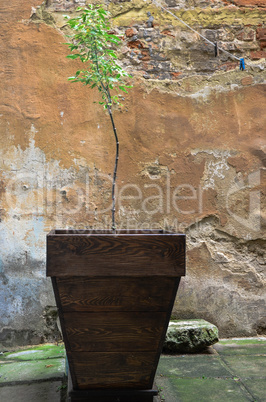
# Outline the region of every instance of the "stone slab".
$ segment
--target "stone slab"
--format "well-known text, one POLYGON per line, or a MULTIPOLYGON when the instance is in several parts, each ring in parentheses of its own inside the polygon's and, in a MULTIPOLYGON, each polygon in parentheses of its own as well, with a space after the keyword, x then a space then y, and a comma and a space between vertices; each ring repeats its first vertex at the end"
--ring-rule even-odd
POLYGON ((241 378, 265 378, 266 382, 266 360, 265 356, 249 355, 244 355, 240 356, 236 355, 230 356, 224 356, 223 359, 224 361, 229 367, 235 375, 241 378))
POLYGON ((39 360, 56 358, 65 357, 65 349, 63 344, 58 345, 50 344, 44 344, 46 345, 41 345, 24 349, 19 350, 14 352, 9 352, 0 354, 0 362, 4 360, 20 361, 39 360))
POLYGON ((0 383, 24 382, 38 380, 50 380, 61 379, 64 377, 65 363, 65 359, 60 358, 58 359, 32 361, 20 362, 22 361, 12 362, 5 361, 0 362, 0 383))
POLYGON ((232 377, 232 375, 222 362, 218 355, 187 355, 178 357, 172 356, 161 356, 157 371, 157 376, 173 376, 182 378, 193 377, 198 377, 202 378, 213 377, 228 378, 232 377))
POLYGON ((61 402, 61 391, 62 381, 55 381, 53 382, 45 382, 24 384, 20 385, 8 386, 0 386, 0 401, 13 402, 61 402))
POLYGON ((214 344, 219 341, 218 334, 218 328, 214 325, 204 320, 199 319, 197 320, 174 320, 170 321, 167 332, 163 348, 164 353, 192 353, 199 352, 205 349, 209 346, 214 344))
POLYGON ((168 378, 162 377, 157 379, 157 386, 159 387, 162 400, 166 402, 207 402, 205 401, 223 402, 227 401, 234 402, 239 402, 252 401, 251 397, 234 379, 225 379, 209 378, 205 379, 193 378, 178 378, 172 377, 168 378))
POLYGON ((231 340, 222 340, 217 344, 213 346, 214 348, 219 354, 224 355, 266 355, 266 339, 233 339, 231 340))
POLYGON ((265 379, 256 379, 252 378, 254 379, 249 379, 245 380, 245 385, 250 393, 254 396, 254 400, 257 401, 266 401, 266 383, 265 379))

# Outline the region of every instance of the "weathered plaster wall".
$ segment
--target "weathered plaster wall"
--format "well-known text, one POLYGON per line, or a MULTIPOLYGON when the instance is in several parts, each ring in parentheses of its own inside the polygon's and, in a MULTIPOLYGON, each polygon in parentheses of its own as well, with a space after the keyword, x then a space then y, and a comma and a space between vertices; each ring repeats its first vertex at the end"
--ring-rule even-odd
MULTIPOLYGON (((223 53, 215 59, 213 48, 175 19, 154 6, 151 1, 105 1, 114 17, 115 31, 125 37, 120 52, 121 62, 134 74, 134 87, 126 97, 123 107, 114 112, 121 143, 121 156, 118 174, 118 227, 163 227, 186 232, 188 237, 187 277, 183 279, 174 311, 178 317, 206 318, 218 326, 222 336, 239 336, 265 333, 265 230, 266 222, 265 199, 265 64, 266 29, 264 24, 266 1, 166 0, 170 10, 208 38, 239 57, 245 56, 249 68, 241 73, 236 62, 223 53)), ((11 1, 0 5, 1 40, 0 165, 0 227, 1 231, 0 278, 0 342, 3 348, 13 345, 46 341, 58 336, 54 319, 54 303, 50 282, 45 277, 45 235, 52 227, 101 228, 110 225, 110 196, 110 179, 113 168, 114 145, 108 116, 92 102, 98 99, 97 93, 67 82, 67 77, 72 75, 78 65, 66 59, 68 52, 63 35, 66 29, 63 15, 85 1, 48 0, 44 3, 38 0, 11 1)))

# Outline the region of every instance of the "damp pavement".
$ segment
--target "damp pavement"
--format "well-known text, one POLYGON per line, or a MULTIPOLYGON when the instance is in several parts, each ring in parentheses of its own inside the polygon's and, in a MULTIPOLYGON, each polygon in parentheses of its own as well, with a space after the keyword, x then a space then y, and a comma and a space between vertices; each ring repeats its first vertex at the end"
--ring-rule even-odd
MULTIPOLYGON (((192 402, 199 401, 206 402, 211 401, 220 402, 238 402, 250 401, 259 402, 266 401, 266 337, 258 338, 229 339, 220 341, 200 354, 161 355, 156 377, 156 384, 159 390, 159 397, 154 398, 156 402, 192 402)), ((7 402, 67 402, 67 379, 65 373, 65 351, 63 345, 47 344, 8 352, 0 353, 0 401, 7 402)))

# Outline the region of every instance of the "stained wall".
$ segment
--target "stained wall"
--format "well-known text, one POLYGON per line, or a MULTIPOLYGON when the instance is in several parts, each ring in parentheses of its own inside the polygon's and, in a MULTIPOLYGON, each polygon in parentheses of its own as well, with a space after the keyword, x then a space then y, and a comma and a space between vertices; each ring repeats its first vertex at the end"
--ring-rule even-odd
MULTIPOLYGON (((121 149, 117 187, 117 225, 121 228, 167 228, 187 234, 187 277, 183 278, 174 309, 174 316, 186 318, 204 318, 219 326, 220 336, 252 336, 265 333, 265 230, 266 222, 265 199, 265 58, 266 52, 265 1, 168 0, 162 4, 201 34, 237 57, 244 57, 247 65, 246 71, 239 71, 239 62, 222 52, 215 58, 213 46, 150 1, 105 1, 114 19, 114 31, 123 37, 118 60, 132 73, 134 86, 114 113, 121 149)), ((54 340, 59 336, 55 321, 55 305, 50 282, 45 276, 45 236, 53 227, 102 228, 110 227, 111 192, 110 187, 115 148, 108 116, 97 104, 99 97, 97 92, 66 81, 79 67, 79 63, 65 59, 69 49, 63 44, 67 30, 63 16, 86 1, 34 0, 11 0, 0 5, 1 40, 0 163, 0 295, 0 344, 4 347, 54 340)))

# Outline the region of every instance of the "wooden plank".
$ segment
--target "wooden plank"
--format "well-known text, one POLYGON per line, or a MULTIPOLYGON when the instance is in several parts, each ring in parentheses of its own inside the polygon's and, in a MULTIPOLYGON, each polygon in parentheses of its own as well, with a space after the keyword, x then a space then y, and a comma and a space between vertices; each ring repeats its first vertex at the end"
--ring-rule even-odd
POLYGON ((133 277, 112 277, 104 278, 68 277, 57 278, 57 283, 61 304, 64 311, 93 311, 97 312, 104 311, 167 311, 172 300, 172 290, 175 286, 176 278, 154 277, 143 278, 133 277))
POLYGON ((71 352, 71 356, 74 366, 78 381, 77 385, 78 389, 96 389, 100 388, 105 389, 123 388, 148 389, 152 387, 153 380, 151 377, 156 359, 156 353, 152 352, 125 352, 121 353, 113 352, 71 352))
MULTIPOLYGON (((86 401, 95 402, 137 402, 153 402, 153 397, 158 395, 158 390, 156 386, 153 387, 153 389, 139 389, 128 387, 130 388, 115 388, 111 387, 105 388, 90 388, 90 384, 85 389, 83 381, 83 389, 74 389, 71 377, 69 374, 68 379, 68 394, 70 402, 82 402, 86 401)), ((85 367, 85 371, 87 374, 87 367, 85 367)), ((86 361, 89 359, 85 356, 86 361)), ((148 358, 150 356, 145 356, 148 358)))
MULTIPOLYGON (((107 229, 86 229, 82 230, 78 229, 54 229, 49 232, 49 236, 51 234, 60 234, 67 235, 71 234, 80 235, 111 235, 113 236, 114 234, 113 230, 107 229)), ((118 229, 115 233, 117 235, 134 235, 139 234, 143 235, 158 234, 173 234, 173 232, 166 231, 161 229, 153 229, 155 230, 146 229, 140 230, 142 229, 118 229)))
POLYGON ((104 234, 100 235, 72 234, 52 234, 47 236, 47 276, 114 276, 121 276, 121 272, 126 276, 181 276, 185 274, 185 235, 169 234, 104 234))
POLYGON ((71 357, 68 353, 71 349, 70 345, 68 341, 67 334, 64 321, 64 316, 57 285, 57 279, 53 277, 52 279, 52 283, 56 302, 58 310, 58 313, 60 321, 63 338, 65 346, 67 353, 67 364, 69 365, 69 369, 71 372, 72 382, 74 387, 78 386, 77 385, 76 375, 74 370, 73 369, 73 363, 71 359, 71 357))
POLYGON ((82 312, 66 312, 63 317, 65 329, 67 337, 67 342, 70 346, 70 351, 90 351, 94 352, 99 351, 150 351, 157 350, 160 342, 161 336, 168 313, 156 312, 152 314, 144 312, 132 312, 129 314, 126 312, 104 312, 100 313, 82 312))
POLYGON ((180 281, 181 278, 176 278, 174 288, 172 289, 172 293, 171 295, 172 299, 170 303, 168 311, 166 312, 164 326, 160 334, 160 336, 158 336, 159 340, 159 345, 157 349, 157 355, 154 367, 154 371, 151 374, 151 378, 154 379, 158 365, 160 357, 163 347, 163 345, 168 327, 171 315, 175 300, 180 281))

